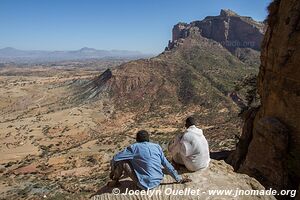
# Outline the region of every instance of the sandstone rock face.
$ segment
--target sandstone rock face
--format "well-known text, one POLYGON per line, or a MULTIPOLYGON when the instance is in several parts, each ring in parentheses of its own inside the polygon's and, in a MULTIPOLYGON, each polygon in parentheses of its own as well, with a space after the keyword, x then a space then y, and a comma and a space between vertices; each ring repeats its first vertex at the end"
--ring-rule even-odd
POLYGON ((252 136, 253 127, 253 123, 255 116, 257 112, 257 108, 253 108, 248 110, 247 110, 244 115, 244 122, 243 131, 241 137, 239 138, 239 142, 235 151, 235 152, 228 157, 227 161, 233 166, 234 170, 238 170, 242 162, 244 161, 247 154, 249 144, 252 139, 253 135, 252 136))
POLYGON ((288 130, 286 126, 276 118, 272 117, 263 117, 259 119, 256 116, 254 123, 252 139, 249 145, 247 154, 245 160, 240 167, 238 171, 249 174, 255 175, 265 186, 274 188, 279 189, 283 186, 287 186, 288 183, 287 162, 286 163, 288 148, 288 130))
MULTIPOLYGON (((264 188, 261 184, 254 179, 246 175, 233 172, 232 167, 223 161, 212 160, 212 161, 208 169, 192 173, 183 173, 183 175, 188 175, 193 181, 189 183, 185 184, 174 184, 174 180, 168 175, 164 179, 162 184, 154 190, 162 191, 162 194, 153 195, 152 197, 145 195, 114 195, 112 192, 112 188, 104 187, 99 190, 91 199, 104 200, 110 200, 117 199, 115 200, 126 199, 155 199, 159 200, 168 199, 198 199, 209 200, 216 199, 214 200, 229 199, 250 200, 254 200, 258 199, 263 200, 275 200, 274 196, 262 196, 256 195, 246 196, 240 195, 234 198, 234 194, 230 195, 209 195, 209 190, 213 190, 217 189, 222 190, 230 190, 234 191, 238 188, 241 190, 263 190, 264 188), (200 190, 199 195, 193 195, 186 193, 188 195, 168 195, 168 191, 172 191, 189 190, 187 189, 200 190)), ((121 193, 125 192, 127 188, 134 190, 138 189, 133 186, 132 182, 128 180, 121 181, 121 186, 118 188, 121 193)))
POLYGON ((249 48, 254 50, 259 51, 264 32, 264 24, 261 22, 256 22, 250 17, 239 16, 239 15, 230 10, 221 10, 220 15, 218 16, 210 16, 201 21, 194 21, 189 24, 183 23, 179 23, 174 26, 172 33, 172 42, 170 42, 168 48, 171 49, 177 46, 177 44, 180 40, 188 37, 194 32, 196 27, 200 35, 207 38, 212 39, 220 43, 232 53, 234 54, 238 50, 237 54, 243 50, 239 49, 249 48))
POLYGON ((261 65, 258 80, 258 88, 261 99, 261 106, 255 117, 252 127, 244 129, 244 135, 251 135, 245 145, 239 145, 237 150, 231 158, 235 156, 242 158, 236 155, 242 149, 247 149, 247 154, 239 166, 235 166, 240 172, 244 172, 255 177, 262 182, 265 186, 280 189, 292 188, 297 189, 299 184, 300 176, 300 96, 300 70, 299 66, 300 60, 300 1, 296 0, 276 0, 269 6, 268 27, 262 46, 261 65))

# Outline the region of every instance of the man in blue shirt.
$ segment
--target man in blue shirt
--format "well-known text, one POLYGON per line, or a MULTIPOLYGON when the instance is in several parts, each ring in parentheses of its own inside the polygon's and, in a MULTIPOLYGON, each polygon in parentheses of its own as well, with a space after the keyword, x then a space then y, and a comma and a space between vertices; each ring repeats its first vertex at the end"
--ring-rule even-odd
POLYGON ((148 131, 142 130, 137 133, 136 138, 137 142, 129 146, 124 150, 116 154, 113 158, 111 162, 111 168, 110 178, 113 180, 107 185, 111 186, 115 186, 119 184, 119 180, 124 172, 128 176, 136 183, 138 187, 145 190, 154 188, 158 186, 162 180, 164 175, 162 170, 162 166, 166 169, 171 176, 175 179, 177 183, 183 183, 191 181, 190 179, 184 178, 181 177, 174 168, 165 157, 161 147, 157 144, 149 142, 149 136, 148 131))

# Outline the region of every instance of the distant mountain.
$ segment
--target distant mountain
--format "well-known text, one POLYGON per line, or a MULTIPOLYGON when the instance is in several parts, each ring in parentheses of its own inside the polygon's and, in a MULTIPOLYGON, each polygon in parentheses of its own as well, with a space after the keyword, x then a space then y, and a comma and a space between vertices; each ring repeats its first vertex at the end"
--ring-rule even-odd
MULTIPOLYGON (((71 91, 78 91, 75 99, 76 103, 84 103, 88 101, 96 101, 100 98, 109 98, 118 112, 125 112, 137 114, 136 121, 146 123, 154 119, 172 119, 174 123, 179 119, 192 114, 196 116, 202 125, 213 125, 215 129, 205 130, 214 143, 212 150, 217 150, 218 144, 225 144, 223 139, 230 138, 234 141, 234 134, 239 133, 238 120, 238 114, 247 104, 246 98, 247 92, 240 93, 236 83, 252 74, 257 74, 259 65, 260 45, 264 32, 264 24, 253 20, 249 17, 240 16, 228 10, 222 10, 219 16, 208 17, 203 20, 181 25, 175 25, 173 31, 173 38, 164 52, 157 56, 150 59, 142 59, 131 61, 111 70, 107 70, 101 75, 85 83, 80 88, 76 83, 71 91), (244 58, 240 57, 236 52, 243 52, 244 58)), ((229 142, 227 147, 233 148, 235 144, 229 142)))
POLYGON ((70 51, 52 51, 30 50, 21 50, 10 47, 5 47, 7 48, 0 49, 0 63, 11 62, 50 62, 54 61, 77 60, 90 59, 113 58, 144 58, 152 55, 147 55, 137 51, 117 50, 99 50, 92 48, 85 47, 78 50, 70 51))
POLYGON ((136 110, 139 106, 145 109, 159 107, 162 105, 172 105, 172 110, 177 104, 179 108, 183 105, 194 104, 216 109, 216 103, 220 108, 229 107, 228 101, 228 95, 235 90, 235 84, 239 79, 252 73, 258 73, 260 48, 264 32, 264 24, 260 22, 255 21, 250 17, 241 16, 230 10, 221 10, 220 15, 207 17, 203 20, 189 23, 180 23, 174 26, 173 31, 173 37, 165 51, 161 54, 150 59, 142 59, 133 61, 123 64, 119 67, 98 77, 94 82, 90 84, 91 88, 79 93, 91 99, 106 90, 119 106, 130 107, 136 110), (236 52, 243 52, 245 59, 240 57, 236 52))

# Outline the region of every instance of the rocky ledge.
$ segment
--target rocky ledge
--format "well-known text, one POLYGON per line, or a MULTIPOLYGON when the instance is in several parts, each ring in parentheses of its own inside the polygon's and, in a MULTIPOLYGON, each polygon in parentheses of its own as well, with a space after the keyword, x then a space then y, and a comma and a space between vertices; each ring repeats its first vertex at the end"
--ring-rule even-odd
POLYGON ((106 186, 102 188, 95 194, 90 199, 105 200, 137 199, 154 199, 158 200, 167 199, 199 199, 204 200, 213 199, 217 200, 224 199, 256 200, 256 199, 265 200, 275 200, 275 197, 266 195, 262 196, 256 195, 239 195, 235 198, 236 191, 248 191, 246 192, 264 190, 264 187, 256 180, 246 175, 233 172, 232 167, 223 161, 212 160, 208 169, 192 173, 187 172, 183 170, 179 170, 179 174, 189 176, 192 180, 192 182, 184 184, 176 184, 170 175, 166 175, 161 185, 157 189, 142 192, 137 189, 129 179, 125 179, 121 181, 121 185, 117 188, 110 188, 106 186), (231 195, 212 195, 208 194, 217 190, 222 191, 232 192, 231 195), (127 191, 135 191, 135 194, 126 194, 127 191), (113 193, 120 193, 117 195, 113 193), (173 191, 174 195, 171 194, 173 191))

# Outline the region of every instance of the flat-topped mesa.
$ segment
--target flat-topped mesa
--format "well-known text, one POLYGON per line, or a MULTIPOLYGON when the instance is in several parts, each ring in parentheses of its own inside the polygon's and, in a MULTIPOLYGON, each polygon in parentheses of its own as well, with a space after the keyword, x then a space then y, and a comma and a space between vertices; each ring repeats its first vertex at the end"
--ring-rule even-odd
POLYGON ((194 21, 189 24, 185 23, 179 23, 174 26, 172 32, 172 41, 170 41, 168 46, 165 50, 170 50, 180 45, 180 42, 186 38, 193 36, 195 38, 199 37, 203 37, 214 40, 218 42, 232 53, 236 55, 236 51, 240 52, 240 49, 251 49, 256 51, 260 51, 260 46, 263 38, 264 32, 264 23, 255 21, 250 17, 241 16, 231 10, 225 9, 220 10, 220 15, 216 16, 209 16, 204 19, 200 21, 194 21))

